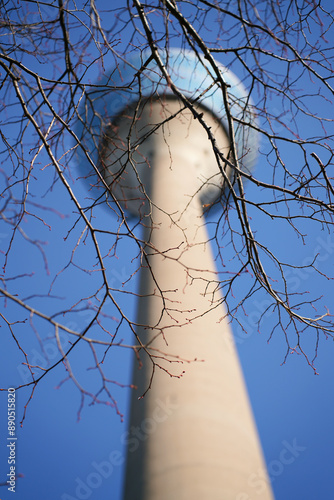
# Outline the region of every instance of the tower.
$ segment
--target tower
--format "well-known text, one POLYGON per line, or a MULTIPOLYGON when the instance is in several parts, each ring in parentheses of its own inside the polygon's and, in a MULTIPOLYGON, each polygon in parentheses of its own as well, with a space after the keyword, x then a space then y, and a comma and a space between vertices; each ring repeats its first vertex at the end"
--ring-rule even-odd
MULTIPOLYGON (((250 500, 272 500, 272 495, 242 374, 219 288, 219 283, 205 225, 203 207, 211 206, 228 186, 229 178, 233 183, 233 162, 217 164, 217 153, 229 157, 230 145, 226 115, 222 96, 207 62, 190 51, 171 50, 167 55, 161 54, 163 69, 169 73, 168 79, 148 56, 135 57, 108 75, 108 82, 123 88, 110 92, 100 90, 91 94, 96 110, 87 122, 91 133, 85 147, 98 154, 100 173, 112 194, 127 211, 139 218, 143 229, 142 265, 138 305, 137 347, 133 377, 137 388, 132 397, 124 500, 250 500), (187 102, 194 103, 195 114, 187 106, 187 102), (214 145, 210 140, 210 133, 216 138, 214 145), (259 474, 261 481, 254 482, 259 474)), ((232 114, 246 121, 252 119, 245 89, 232 73, 221 66, 222 76, 230 87, 232 114)), ((243 156, 243 168, 250 169, 254 163, 257 141, 256 135, 251 127, 237 127, 235 138, 239 157, 243 156)))

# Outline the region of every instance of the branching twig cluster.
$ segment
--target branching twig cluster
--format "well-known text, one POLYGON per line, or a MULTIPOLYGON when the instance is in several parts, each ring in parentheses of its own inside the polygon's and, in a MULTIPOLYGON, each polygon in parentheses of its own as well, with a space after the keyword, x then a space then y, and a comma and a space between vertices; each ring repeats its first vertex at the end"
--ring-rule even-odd
MULTIPOLYGON (((259 329, 270 314, 269 337, 281 334, 286 342, 286 358, 292 351, 302 354, 313 368, 320 336, 334 337, 334 323, 324 300, 314 292, 291 284, 291 271, 312 273, 319 281, 333 279, 330 270, 323 271, 320 249, 305 263, 282 257, 264 236, 260 226, 285 224, 286 246, 293 240, 303 248, 307 241, 306 232, 322 230, 330 249, 334 213, 332 100, 333 96, 333 14, 325 7, 331 2, 256 2, 252 0, 232 0, 224 2, 163 0, 123 2, 102 12, 94 0, 74 2, 62 0, 50 3, 28 0, 17 3, 3 0, 1 12, 0 58, 1 78, 1 195, 0 199, 2 272, 1 281, 3 335, 10 335, 17 346, 31 378, 19 387, 31 387, 30 400, 40 380, 57 366, 63 364, 66 374, 63 381, 71 379, 81 393, 80 413, 86 398, 92 403, 102 402, 118 409, 111 387, 120 384, 103 369, 103 363, 120 347, 134 349, 139 361, 144 354, 152 360, 152 374, 159 367, 176 377, 183 373, 172 368, 188 362, 144 344, 137 334, 137 320, 132 318, 124 304, 136 296, 131 284, 142 267, 150 269, 149 252, 139 231, 142 220, 129 219, 122 205, 109 191, 93 153, 78 136, 77 125, 80 120, 85 134, 91 134, 89 119, 101 120, 101 138, 90 137, 96 151, 101 147, 102 134, 110 127, 117 128, 117 122, 111 123, 96 110, 95 96, 104 93, 128 92, 138 84, 138 106, 133 115, 134 124, 144 98, 141 94, 142 75, 153 65, 161 80, 180 102, 180 111, 189 110, 205 129, 217 161, 217 173, 224 178, 226 188, 216 205, 220 207, 209 218, 219 275, 215 281, 216 303, 224 301, 230 318, 244 329, 242 317, 250 312, 257 297, 265 303, 257 320, 259 329), (216 138, 196 103, 184 95, 168 65, 168 51, 175 46, 196 52, 199 66, 205 63, 224 104, 231 146, 230 155, 224 156, 217 146, 216 138), (236 145, 235 132, 243 125, 253 128, 260 137, 258 169, 253 173, 246 171, 236 145), (50 328, 58 350, 58 357, 45 367, 34 363, 29 356, 29 336, 21 337, 22 326, 37 337, 42 351, 47 338, 43 332, 50 328), (236 73, 249 91, 245 108, 251 106, 255 121, 247 113, 235 115, 233 99, 216 59, 236 73), (86 389, 71 365, 71 355, 80 343, 88 346, 93 365, 89 368, 98 374, 97 386, 86 389), (112 66, 119 72, 132 53, 142 54, 142 67, 135 74, 133 82, 115 86, 113 76, 106 82, 101 79, 112 66), (118 258, 127 246, 133 249, 133 260, 126 269, 118 270, 118 258), (89 176, 74 169, 78 151, 92 169, 89 176), (304 344, 304 340, 312 332, 316 335, 313 354, 304 344), (81 283, 73 293, 67 294, 68 281, 81 283), (134 341, 121 340, 125 326, 131 334, 134 341), (161 361, 164 357, 171 365, 170 371, 161 361), (67 335, 66 343, 62 342, 59 331, 67 335), (98 198, 93 192, 97 184, 100 189, 98 198), (74 327, 66 324, 76 318, 74 327)), ((154 293, 162 299, 163 313, 172 316, 178 307, 156 280, 154 293)), ((132 156, 138 145, 128 140, 122 151, 124 162, 135 168, 132 156)), ((147 134, 167 125, 170 118, 164 117, 147 134)), ((141 325, 150 328, 155 326, 158 335, 166 335, 159 325, 141 325)), ((178 224, 170 213, 171 224, 178 224)), ((194 270, 188 269, 190 281, 194 270)), ((148 199, 144 185, 141 190, 148 199)))

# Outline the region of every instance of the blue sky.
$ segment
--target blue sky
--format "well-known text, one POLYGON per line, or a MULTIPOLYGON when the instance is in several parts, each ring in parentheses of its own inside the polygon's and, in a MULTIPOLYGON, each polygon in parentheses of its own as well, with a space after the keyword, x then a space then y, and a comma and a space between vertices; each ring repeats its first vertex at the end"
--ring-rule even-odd
MULTIPOLYGON (((265 324, 260 335, 250 317, 247 336, 236 330, 235 335, 248 389, 274 490, 277 500, 288 500, 298 498, 309 500, 327 499, 330 495, 333 485, 331 467, 334 445, 332 426, 334 412, 333 397, 333 385, 332 340, 321 341, 316 365, 320 375, 314 375, 312 370, 301 356, 291 355, 286 364, 281 365, 285 352, 284 342, 278 333, 267 345, 268 332, 265 324), (295 451, 295 460, 288 464, 281 463, 282 451, 290 445, 295 451)), ((18 430, 17 453, 18 471, 25 476, 17 481, 16 499, 37 498, 59 499, 88 498, 99 500, 106 498, 121 499, 121 485, 125 459, 124 436, 127 429, 127 411, 128 390, 123 388, 115 391, 120 410, 126 415, 123 423, 114 410, 98 405, 84 407, 79 423, 76 418, 80 402, 78 390, 68 383, 56 388, 64 377, 64 370, 56 369, 39 386, 30 404, 23 428, 18 430), (112 469, 104 464, 112 464, 112 469), (107 477, 101 475, 101 469, 107 477)), ((15 386, 26 381, 26 373, 22 367, 16 346, 3 327, 4 335, 1 353, 1 378, 3 386, 15 386)), ((129 382, 130 364, 129 353, 118 352, 106 367, 106 371, 116 372, 123 382, 129 382)), ((46 366, 47 362, 34 336, 30 334, 26 342, 27 352, 37 365, 46 366)), ((324 246, 324 263, 329 267, 333 265, 333 242, 316 234, 314 242, 324 246)), ((51 334, 44 346, 51 363, 55 358, 57 348, 51 334)), ((27 400, 27 392, 20 390, 17 394, 17 414, 19 420, 27 400)), ((1 393, 1 419, 2 437, 6 432, 6 394, 1 393)), ((87 366, 84 349, 78 349, 71 360, 74 365, 87 366)), ((6 470, 7 449, 2 438, 1 456, 1 471, 6 470)), ((125 254, 120 258, 119 269, 126 268, 130 256, 125 254)), ((329 286, 327 291, 329 309, 333 306, 329 286)), ((132 310, 136 307, 133 301, 123 305, 132 310)), ((22 330, 22 336, 28 335, 29 331, 26 325, 22 330)), ((4 490, 1 498, 11 498, 4 490)), ((312 275, 304 281, 312 283, 312 275)))
MULTIPOLYGON (((247 335, 234 323, 233 329, 276 500, 324 500, 331 497, 334 487, 331 466, 334 456, 334 434, 332 428, 334 413, 333 391, 334 387, 333 340, 320 338, 316 362, 317 376, 301 355, 291 353, 284 364, 286 346, 283 333, 278 329, 267 343, 275 321, 271 314, 266 314, 259 333, 255 322, 266 306, 266 296, 260 295, 250 300, 243 320, 247 330, 247 335), (286 464, 286 449, 292 459, 286 464)), ((39 383, 29 404, 22 429, 19 424, 30 394, 29 388, 17 391, 17 472, 23 475, 17 481, 16 500, 45 498, 49 500, 104 499, 120 500, 125 459, 125 439, 127 428, 129 389, 113 385, 112 392, 123 418, 112 408, 102 405, 89 406, 88 398, 77 420, 81 394, 71 381, 62 383, 67 374, 60 364, 39 383)), ((95 261, 91 245, 80 245, 75 255, 76 268, 71 264, 64 273, 59 272, 70 263, 73 248, 80 237, 82 227, 73 226, 76 219, 73 206, 61 185, 57 184, 48 192, 54 174, 45 156, 40 155, 37 179, 30 180, 31 206, 49 225, 27 215, 22 224, 25 233, 32 239, 38 239, 47 257, 47 267, 42 253, 21 234, 15 238, 7 263, 6 276, 21 275, 19 292, 21 297, 47 294, 52 283, 52 300, 37 296, 29 300, 30 305, 48 314, 63 310, 83 297, 89 297, 98 285, 98 277, 94 270, 95 261), (83 272, 80 267, 92 270, 90 274, 83 272)), ((306 219, 300 223, 301 232, 308 234, 306 245, 300 245, 283 224, 273 223, 258 215, 253 225, 261 242, 270 242, 282 259, 304 264, 319 253, 319 270, 333 277, 334 249, 334 235, 326 233, 306 219)), ((30 320, 20 307, 1 301, 1 311, 9 321, 26 321, 15 325, 18 339, 31 362, 45 369, 59 357, 53 328, 42 320, 34 317, 30 320), (43 349, 34 332, 34 328, 43 340, 43 349)), ((137 273, 124 288, 122 284, 136 269, 136 247, 123 237, 117 248, 117 257, 109 257, 108 276, 114 287, 120 290, 116 295, 122 307, 132 319, 136 314, 136 301, 133 295, 121 291, 136 292, 138 283, 137 273)), ((8 326, 1 322, 2 343, 0 357, 1 387, 15 387, 29 380, 23 357, 11 335, 8 326)), ((325 304, 331 312, 334 308, 332 281, 320 279, 316 272, 293 268, 288 278, 294 291, 312 290, 313 296, 323 295, 325 304)), ((131 350, 124 348, 114 348, 104 366, 109 378, 127 385, 131 380, 131 350)), ((84 385, 92 390, 100 383, 95 370, 86 370, 93 365, 88 346, 79 345, 70 356, 71 365, 84 385)), ((0 468, 3 480, 8 468, 6 393, 0 394, 0 468)), ((57 318, 69 328, 80 332, 92 317, 92 312, 83 309, 57 318)), ((119 224, 115 215, 102 208, 96 210, 97 226, 116 232, 119 224)), ((0 249, 6 250, 10 233, 7 225, 0 222, 0 249)), ((269 177, 266 157, 260 157, 255 173, 261 178, 269 177)), ((312 355, 316 345, 315 335, 307 334, 303 339, 306 350, 312 355)), ((88 194, 84 182, 75 181, 76 195, 84 202, 88 194)), ((114 309, 106 309, 108 324, 116 327, 118 319, 114 309)), ((131 344, 131 334, 124 324, 117 337, 131 344)), ((106 254, 110 248, 110 239, 101 237, 101 247, 106 254)), ((258 190, 248 183, 247 192, 250 198, 258 197, 258 190)), ((12 494, 2 487, 1 498, 7 500, 12 494)), ((63 333, 61 341, 68 344, 69 336, 63 333)), ((226 249, 226 261, 231 257, 231 249, 226 249)), ((307 131, 308 122, 299 125, 307 131)), ((14 285, 10 282, 9 289, 14 290, 14 285)))

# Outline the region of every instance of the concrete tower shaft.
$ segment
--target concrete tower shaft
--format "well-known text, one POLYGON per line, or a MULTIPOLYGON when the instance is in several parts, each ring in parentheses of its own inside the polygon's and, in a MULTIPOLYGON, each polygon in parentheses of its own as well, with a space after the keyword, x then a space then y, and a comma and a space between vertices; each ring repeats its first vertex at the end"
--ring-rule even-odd
MULTIPOLYGON (((273 498, 266 476, 266 469, 242 374, 225 310, 203 215, 203 204, 213 191, 222 190, 223 182, 211 144, 202 125, 174 99, 149 100, 134 119, 133 109, 124 111, 121 119, 108 132, 108 139, 101 150, 105 179, 116 195, 132 213, 140 214, 146 244, 141 275, 138 309, 138 337, 143 347, 137 351, 143 366, 139 369, 135 358, 133 383, 138 387, 132 397, 124 500, 242 500, 246 499, 269 500, 273 498), (260 491, 252 488, 252 478, 260 472, 264 479, 260 491), (169 377, 168 373, 180 376, 184 370, 182 377, 169 377), (145 398, 137 400, 146 391, 145 398)), ((210 112, 203 109, 204 119, 215 135, 218 149, 227 157, 229 150, 229 141, 223 128, 210 112)))

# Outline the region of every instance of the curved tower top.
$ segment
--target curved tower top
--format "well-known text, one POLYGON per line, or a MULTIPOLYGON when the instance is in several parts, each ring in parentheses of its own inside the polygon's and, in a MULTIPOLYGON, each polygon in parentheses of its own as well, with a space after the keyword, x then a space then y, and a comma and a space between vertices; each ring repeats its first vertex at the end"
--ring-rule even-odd
MULTIPOLYGON (((97 198, 105 191, 97 177, 87 156, 83 153, 83 149, 88 152, 90 158, 97 166, 116 197, 121 201, 130 200, 126 207, 134 214, 139 213, 133 192, 141 183, 145 183, 143 168, 134 169, 125 165, 127 158, 125 142, 133 126, 134 116, 134 109, 139 103, 145 103, 148 99, 163 100, 178 99, 153 58, 150 51, 133 53, 110 71, 96 84, 96 88, 89 93, 80 109, 81 122, 78 128, 78 136, 83 147, 79 153, 81 173, 91 182, 91 194, 97 198), (119 126, 127 119, 128 126, 119 126), (123 173, 126 169, 125 178, 123 173)), ((162 51, 159 55, 173 83, 180 93, 193 103, 209 111, 222 126, 226 135, 229 130, 222 90, 219 86, 212 68, 206 59, 192 51, 174 48, 167 51, 162 51)), ((222 78, 228 86, 229 103, 232 116, 236 119, 234 132, 238 157, 243 170, 250 171, 255 164, 258 146, 258 134, 254 128, 236 123, 240 120, 246 123, 255 122, 249 93, 237 77, 227 68, 217 62, 222 78)), ((201 176, 205 181, 216 176, 215 183, 209 182, 201 190, 201 200, 206 203, 212 203, 218 198, 224 183, 217 166, 210 163, 201 165, 201 176)), ((146 148, 138 144, 143 144, 137 132, 136 138, 131 137, 137 156, 138 164, 142 163, 151 146, 147 143, 146 148)), ((149 136, 146 123, 145 135, 149 136)))

